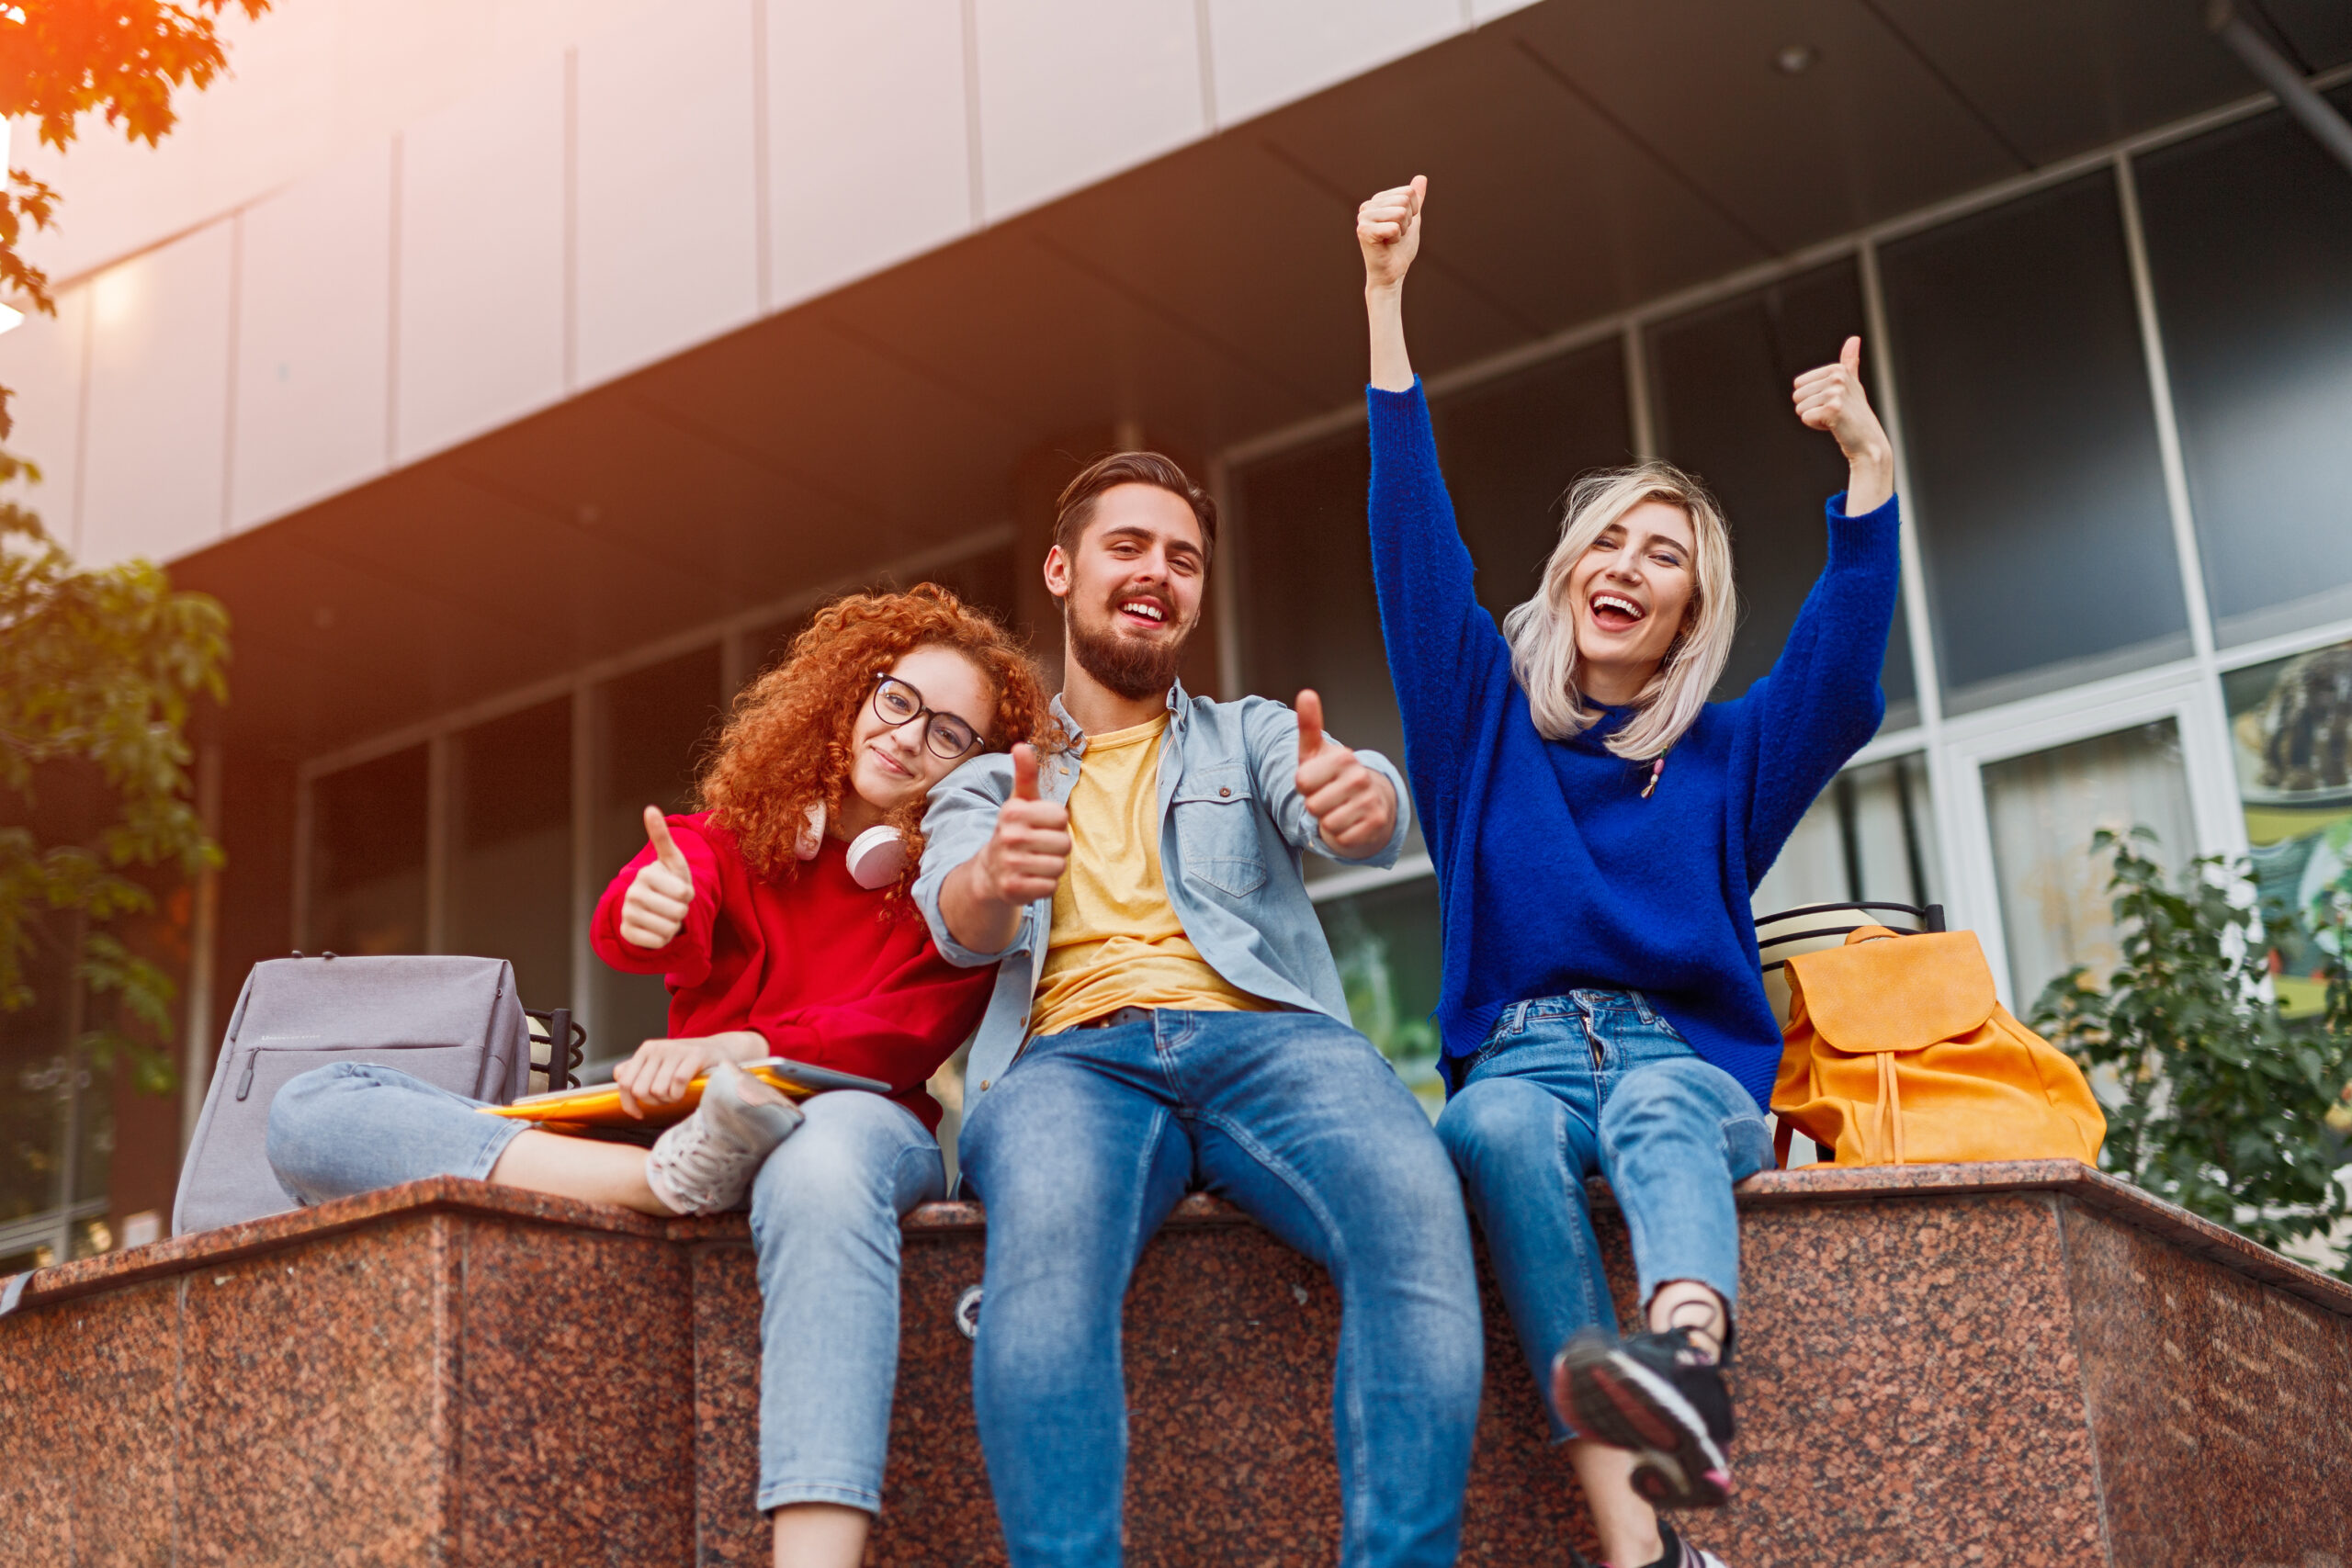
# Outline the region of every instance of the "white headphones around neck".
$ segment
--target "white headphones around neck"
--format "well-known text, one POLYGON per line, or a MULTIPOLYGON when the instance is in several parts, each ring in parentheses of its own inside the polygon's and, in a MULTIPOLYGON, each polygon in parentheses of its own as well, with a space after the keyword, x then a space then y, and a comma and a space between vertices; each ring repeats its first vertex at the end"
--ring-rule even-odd
MULTIPOLYGON (((860 833, 850 842, 845 856, 852 878, 862 887, 874 891, 886 887, 902 876, 909 860, 903 837, 897 829, 879 824, 860 833)), ((797 858, 806 862, 815 857, 822 846, 828 817, 823 802, 808 807, 795 847, 797 858)))

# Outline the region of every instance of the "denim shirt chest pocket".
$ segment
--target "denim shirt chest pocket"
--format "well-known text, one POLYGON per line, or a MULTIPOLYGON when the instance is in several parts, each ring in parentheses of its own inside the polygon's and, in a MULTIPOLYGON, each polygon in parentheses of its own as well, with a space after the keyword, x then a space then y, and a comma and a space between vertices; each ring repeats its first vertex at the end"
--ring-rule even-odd
POLYGON ((1246 897, 1265 885, 1268 874, 1248 769, 1230 764, 1188 770, 1171 795, 1170 807, 1182 874, 1233 897, 1246 897))

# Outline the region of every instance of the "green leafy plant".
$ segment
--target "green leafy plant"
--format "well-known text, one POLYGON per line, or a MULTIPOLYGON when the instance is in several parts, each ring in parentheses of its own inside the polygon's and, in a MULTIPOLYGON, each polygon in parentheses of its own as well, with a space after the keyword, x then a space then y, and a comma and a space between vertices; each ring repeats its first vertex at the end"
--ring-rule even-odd
POLYGON ((2110 1105, 2102 1167, 2144 1189, 2273 1248, 2326 1235, 2352 1210, 2352 1200, 2336 1176, 2349 1155, 2344 1132, 2330 1122, 2352 1065, 2352 1036, 2341 1010, 2310 1022, 2288 1021, 2269 997, 2267 962, 2246 869, 2218 856, 2198 858, 2170 882, 2152 853, 2155 834, 2143 826, 2123 836, 2103 829, 2092 840, 2094 855, 2112 854, 2111 902, 2122 958, 2103 984, 2079 964, 2047 986, 2032 1010, 2031 1023, 2087 1069, 2113 1068, 2122 1099, 2110 1105))
POLYGON ((170 1057, 142 1038, 170 1041, 173 983, 122 935, 125 923, 153 909, 153 889, 133 873, 146 867, 192 875, 221 862, 189 801, 186 717, 198 694, 225 700, 226 612, 208 595, 175 591, 160 568, 137 560, 97 570, 79 570, 23 506, 0 502, 0 1015, 27 1009, 34 999, 27 965, 39 942, 56 944, 71 982, 108 1005, 94 1009, 76 1045, 98 1067, 126 1061, 140 1086, 164 1091, 174 1083, 170 1057), (45 834, 44 790, 74 791, 85 805, 101 802, 94 830, 45 834))

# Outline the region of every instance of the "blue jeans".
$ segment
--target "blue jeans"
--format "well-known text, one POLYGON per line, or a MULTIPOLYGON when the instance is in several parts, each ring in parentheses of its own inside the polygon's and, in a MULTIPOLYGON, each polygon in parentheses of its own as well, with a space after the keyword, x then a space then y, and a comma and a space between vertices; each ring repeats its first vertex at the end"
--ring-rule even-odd
POLYGON ((988 1208, 985 1291, 975 1348, 974 1402, 991 1486, 1013 1568, 1105 1568, 1119 1562, 1127 1427, 1121 1348, 1122 1299, 1141 1250, 1177 1201, 1194 1186, 1227 1197, 1332 1275, 1343 1309, 1332 1398, 1343 1516, 1342 1562, 1361 1568, 1453 1562, 1483 1373, 1483 1337, 1460 1187, 1418 1103, 1363 1036, 1318 1012, 1227 1013, 1159 1010, 1148 1021, 1042 1036, 989 1089, 969 1095, 961 1147, 964 1170, 988 1208))
MULTIPOLYGON (((899 1349, 900 1218, 919 1203, 944 1194, 944 1167, 937 1143, 911 1112, 887 1099, 858 1091, 833 1091, 804 1101, 805 1122, 764 1161, 752 1185, 751 1224, 763 1295, 759 1509, 820 1501, 878 1512, 899 1349)), ((271 1106, 267 1155, 288 1195, 309 1203, 437 1175, 486 1178, 523 1122, 479 1114, 474 1102, 381 1066, 339 1063, 289 1080, 271 1106)))
MULTIPOLYGON (((1772 1163, 1766 1123, 1753 1100, 1729 1074, 1704 1062, 1636 991, 1588 990, 1513 1004, 1503 1011, 1436 1124, 1484 1235, 1522 1350, 1550 1411, 1549 1367, 1561 1345, 1581 1329, 1618 1326, 1587 1201, 1586 1179, 1604 1176, 1628 1226, 1642 1303, 1663 1282, 1688 1280, 1705 1284, 1736 1308, 1739 1234, 1732 1185, 1772 1163)), ((1574 1436, 1555 1410, 1550 1416, 1555 1438, 1574 1436)))

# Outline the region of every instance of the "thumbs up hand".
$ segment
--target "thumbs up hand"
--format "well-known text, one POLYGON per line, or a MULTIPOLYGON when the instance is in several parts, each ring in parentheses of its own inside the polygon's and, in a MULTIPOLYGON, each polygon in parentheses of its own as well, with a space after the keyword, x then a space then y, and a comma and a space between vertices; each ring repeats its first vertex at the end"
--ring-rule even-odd
POLYGON ((666 818, 658 807, 647 806, 644 814, 647 834, 657 857, 639 871, 624 898, 619 925, 621 936, 633 946, 650 950, 662 949, 676 937, 693 903, 694 883, 691 868, 670 831, 666 818))
POLYGON ((981 895, 1001 905, 1015 908, 1053 894, 1066 868, 1071 848, 1067 806, 1041 799, 1038 784, 1039 765, 1035 750, 1025 743, 1012 748, 1013 794, 1002 807, 990 839, 976 859, 981 895))
POLYGON ((1795 378, 1792 398, 1797 416, 1807 427, 1831 434, 1849 460, 1850 472, 1846 513, 1854 517, 1875 510, 1893 495, 1892 446, 1869 402, 1860 380, 1861 339, 1850 335, 1844 343, 1838 362, 1805 372, 1795 378))
POLYGON ((1319 694, 1310 689, 1299 693, 1295 707, 1298 718, 1299 755, 1295 783, 1324 842, 1342 857, 1358 858, 1382 849, 1395 830, 1397 802, 1391 784, 1359 761, 1353 751, 1330 739, 1324 731, 1319 694))

